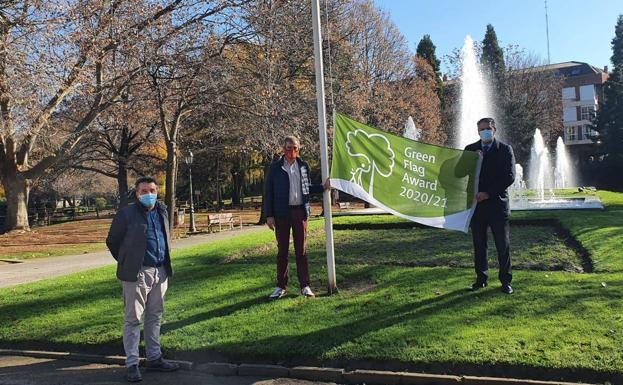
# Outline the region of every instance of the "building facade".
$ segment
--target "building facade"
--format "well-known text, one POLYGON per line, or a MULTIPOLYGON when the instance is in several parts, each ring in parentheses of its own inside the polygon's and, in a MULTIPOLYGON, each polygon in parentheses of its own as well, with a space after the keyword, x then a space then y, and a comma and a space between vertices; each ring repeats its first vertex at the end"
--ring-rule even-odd
POLYGON ((570 146, 583 145, 593 145, 596 133, 590 127, 599 105, 603 100, 603 86, 607 79, 607 68, 600 69, 585 63, 572 61, 550 65, 544 68, 556 71, 564 78, 564 84, 561 92, 563 112, 564 135, 563 139, 566 145, 570 146))

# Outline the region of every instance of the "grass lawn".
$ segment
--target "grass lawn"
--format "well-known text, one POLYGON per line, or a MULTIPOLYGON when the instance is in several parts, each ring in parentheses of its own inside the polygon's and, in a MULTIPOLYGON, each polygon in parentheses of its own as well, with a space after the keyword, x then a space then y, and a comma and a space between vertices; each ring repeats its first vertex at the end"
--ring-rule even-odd
POLYGON ((89 219, 33 228, 32 231, 16 231, 0 235, 0 259, 27 259, 87 253, 106 249, 104 242, 111 220, 107 219, 89 219))
MULTIPOLYGON (((16 231, 0 235, 0 260, 20 260, 47 257, 53 257, 67 255, 75 255, 106 250, 105 241, 112 218, 103 218, 72 221, 47 226, 33 227, 31 231, 16 231)), ((245 210, 223 210, 222 213, 232 213, 235 219, 235 227, 239 226, 241 220, 244 225, 254 225, 259 221, 260 213, 259 209, 245 210)), ((196 226, 199 233, 208 233, 208 212, 195 213, 196 226)), ((187 211, 184 224, 174 228, 173 239, 188 238, 189 215, 187 211)), ((312 213, 316 215, 321 213, 322 209, 321 204, 313 204, 312 213)), ((227 225, 223 231, 227 231, 227 225)))
POLYGON ((15 261, 37 258, 53 257, 69 255, 76 255, 107 250, 104 242, 97 242, 97 243, 61 245, 50 245, 38 247, 24 247, 24 250, 13 250, 9 253, 4 254, 0 254, 0 260, 15 261))
MULTIPOLYGON (((516 267, 513 284, 517 292, 511 296, 500 294, 493 269, 490 287, 474 293, 464 290, 475 278, 471 263, 471 237, 459 233, 414 227, 392 216, 336 218, 335 244, 339 294, 306 300, 297 295, 295 264, 291 264, 291 291, 285 299, 270 303, 266 299, 274 285, 274 241, 270 231, 176 252, 173 259, 176 271, 168 295, 162 341, 169 355, 201 361, 220 360, 314 365, 488 375, 513 375, 532 378, 622 382, 623 378, 623 259, 620 251, 623 244, 623 194, 602 192, 598 193, 608 209, 601 211, 514 212, 511 228, 512 259, 516 267), (586 273, 586 257, 592 258, 591 273, 586 273)), ((57 349, 93 352, 121 353, 122 304, 120 288, 111 266, 48 281, 0 290, 0 346, 57 349)), ((310 223, 309 253, 313 288, 322 294, 326 285, 323 227, 322 220, 310 223)))

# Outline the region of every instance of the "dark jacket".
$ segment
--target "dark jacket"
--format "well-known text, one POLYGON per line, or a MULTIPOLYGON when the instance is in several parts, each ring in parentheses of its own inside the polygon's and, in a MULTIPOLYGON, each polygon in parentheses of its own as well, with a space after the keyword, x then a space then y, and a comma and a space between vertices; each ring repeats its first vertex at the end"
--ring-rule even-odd
MULTIPOLYGON (((289 191, 290 189, 288 173, 282 167, 285 160, 283 156, 281 158, 273 162, 270 166, 266 180, 264 200, 265 217, 287 218, 289 214, 289 191)), ((311 185, 309 164, 299 158, 296 159, 301 175, 301 181, 302 199, 307 217, 311 214, 309 202, 310 194, 324 192, 323 185, 311 185)))
MULTIPOLYGON (((135 282, 142 266, 146 251, 147 245, 147 211, 141 203, 135 201, 135 203, 120 209, 114 218, 109 231, 106 243, 112 255, 117 261, 117 278, 122 281, 135 282)), ((161 217, 164 228, 166 249, 164 266, 169 277, 173 275, 171 264, 170 254, 171 236, 168 221, 166 206, 156 203, 156 209, 161 217)))
MULTIPOLYGON (((479 217, 485 215, 490 218, 499 216, 506 217, 510 215, 510 208, 507 188, 512 185, 515 179, 515 157, 511 146, 494 139, 490 149, 484 154, 479 179, 478 192, 487 192, 490 198, 480 203, 477 206, 474 217, 479 217)), ((464 147, 468 151, 477 151, 482 150, 481 140, 464 147)))

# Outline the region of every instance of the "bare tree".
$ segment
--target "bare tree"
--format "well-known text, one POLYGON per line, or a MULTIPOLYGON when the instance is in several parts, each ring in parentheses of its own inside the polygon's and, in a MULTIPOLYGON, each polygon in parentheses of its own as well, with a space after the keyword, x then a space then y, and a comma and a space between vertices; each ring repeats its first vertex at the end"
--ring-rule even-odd
POLYGON ((428 63, 414 55, 409 49, 405 38, 386 13, 380 10, 370 1, 353 1, 342 7, 347 17, 335 21, 332 45, 334 53, 332 60, 337 63, 334 73, 340 83, 344 82, 346 86, 339 86, 336 102, 338 108, 373 126, 400 134, 408 116, 414 116, 417 126, 423 129, 425 141, 439 144, 444 141, 445 135, 440 129, 440 101, 436 93, 437 81, 434 71, 428 63))
POLYGON ((502 114, 501 122, 503 137, 512 144, 518 162, 526 164, 530 155, 530 148, 535 130, 539 127, 546 136, 546 140, 550 146, 555 146, 556 140, 563 130, 562 105, 560 101, 560 94, 564 80, 557 72, 550 69, 538 58, 514 46, 510 46, 505 49, 508 69, 504 75, 501 90, 503 94, 498 96, 498 104, 502 114))
MULTIPOLYGON (((124 94, 120 103, 99 116, 92 125, 91 132, 79 145, 75 152, 75 157, 70 160, 72 168, 98 173, 116 180, 119 199, 119 207, 125 207, 129 202, 129 195, 128 177, 130 172, 136 175, 153 175, 156 171, 164 168, 165 159, 160 155, 159 147, 164 145, 158 130, 159 126, 157 117, 154 111, 148 108, 147 103, 137 95, 124 94)), ((140 91, 145 92, 144 87, 140 91)))
POLYGON ((4 3, 0 13, 0 117, 1 121, 0 150, 0 178, 6 191, 8 208, 5 230, 29 228, 27 213, 28 194, 32 183, 48 169, 64 159, 82 139, 97 116, 116 103, 118 95, 141 72, 141 67, 129 65, 121 74, 111 70, 112 58, 115 52, 125 51, 127 57, 140 46, 139 42, 145 37, 145 32, 167 19, 166 26, 173 31, 202 16, 204 11, 195 7, 183 14, 179 10, 190 7, 182 0, 157 0, 69 1, 53 0, 48 2, 17 0, 4 3), (52 118, 63 108, 64 104, 75 99, 81 99, 87 106, 81 116, 71 118, 62 132, 51 125, 52 118), (57 145, 45 147, 45 137, 55 136, 57 145), (178 15, 182 16, 191 15, 184 19, 173 17, 178 15))
MULTIPOLYGON (((170 209, 169 221, 173 224, 176 197, 175 193, 179 163, 179 156, 182 151, 188 151, 190 148, 180 148, 185 124, 192 114, 200 114, 207 106, 200 102, 205 101, 204 96, 218 94, 214 89, 219 87, 217 79, 220 72, 212 73, 210 61, 217 60, 225 46, 231 42, 231 37, 225 36, 219 42, 197 47, 194 39, 187 39, 172 49, 154 53, 145 63, 146 72, 149 79, 149 83, 154 95, 153 106, 157 112, 160 129, 166 148, 166 182, 165 203, 170 209)), ((213 128, 202 126, 202 136, 213 128)))
POLYGON ((309 2, 288 2, 272 0, 261 0, 244 7, 243 19, 248 29, 246 42, 223 52, 231 66, 234 88, 227 96, 228 105, 236 106, 236 116, 230 117, 226 110, 221 121, 237 120, 238 124, 226 125, 234 130, 241 125, 247 130, 236 132, 235 136, 222 136, 217 130, 211 140, 223 156, 219 161, 227 160, 234 191, 241 192, 241 180, 247 159, 255 158, 252 154, 260 154, 265 171, 280 150, 282 138, 286 135, 293 134, 301 138, 304 148, 303 156, 312 157, 318 153, 315 113, 315 95, 313 85, 313 51, 312 28, 310 20, 311 10, 309 2), (242 147, 244 152, 233 150, 242 147))

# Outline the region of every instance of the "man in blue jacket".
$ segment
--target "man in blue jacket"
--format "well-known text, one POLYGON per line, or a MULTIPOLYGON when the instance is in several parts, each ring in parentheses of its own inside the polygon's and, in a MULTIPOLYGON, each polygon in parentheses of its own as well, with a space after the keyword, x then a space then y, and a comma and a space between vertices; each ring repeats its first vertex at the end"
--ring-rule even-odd
POLYGON ((480 141, 466 146, 465 150, 470 151, 480 152, 483 157, 476 198, 477 204, 471 223, 471 227, 473 239, 476 280, 471 287, 473 291, 487 286, 488 275, 487 254, 487 228, 491 228, 497 251, 499 266, 499 279, 502 284, 501 292, 512 295, 513 291, 511 285, 512 277, 510 253, 509 225, 510 209, 507 189, 515 180, 515 157, 511 146, 501 142, 495 138, 496 128, 494 118, 482 118, 477 124, 480 141))
POLYGON ((268 227, 275 232, 278 245, 277 264, 277 286, 269 297, 272 301, 285 296, 288 282, 288 261, 290 230, 292 230, 296 260, 298 278, 302 296, 310 298, 316 297, 310 287, 310 280, 306 248, 307 220, 310 215, 310 194, 319 193, 330 187, 328 178, 324 185, 315 185, 311 184, 309 165, 298 157, 300 149, 300 141, 295 136, 287 136, 284 141, 284 155, 271 164, 267 175, 264 201, 265 213, 268 227))
POLYGON ((120 209, 113 220, 106 242, 111 253, 117 262, 117 277, 122 283, 125 311, 125 319, 123 337, 127 370, 126 379, 130 382, 137 382, 142 380, 139 364, 139 349, 141 321, 144 315, 145 324, 144 333, 147 369, 159 371, 176 371, 180 365, 163 359, 160 344, 160 328, 164 307, 164 298, 168 285, 168 278, 172 276, 172 271, 170 255, 171 236, 168 224, 166 207, 157 202, 158 185, 152 177, 141 177, 135 182, 136 200, 134 204, 120 209))

